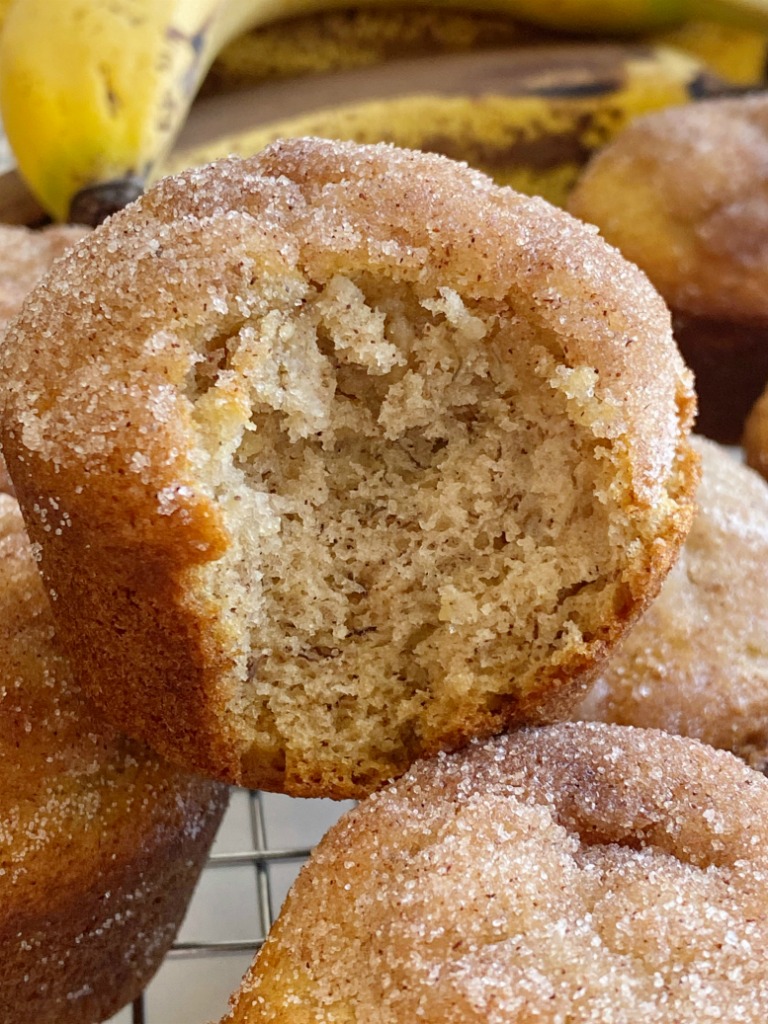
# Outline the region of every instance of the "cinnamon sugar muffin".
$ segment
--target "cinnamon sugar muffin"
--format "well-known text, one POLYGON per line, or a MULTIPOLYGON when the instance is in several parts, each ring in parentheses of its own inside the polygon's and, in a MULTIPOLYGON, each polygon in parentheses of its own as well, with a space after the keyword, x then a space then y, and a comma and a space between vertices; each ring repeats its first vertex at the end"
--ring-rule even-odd
POLYGON ((222 1024, 543 1024, 707 1024, 722 1021, 764 1024, 768 1003, 768 781, 731 755, 688 739, 626 727, 576 723, 529 729, 417 764, 404 777, 365 800, 328 832, 302 871, 222 1024))
POLYGON ((226 789, 217 783, 195 777, 165 763, 141 745, 121 737, 97 721, 71 677, 70 669, 56 642, 51 614, 14 498, 0 494, 0 964, 0 1024, 91 1024, 106 1019, 137 996, 157 969, 180 924, 225 805, 226 789))
POLYGON ((768 767, 768 605, 764 599, 768 574, 768 487, 760 477, 715 443, 696 438, 694 443, 702 458, 702 479, 697 493, 698 510, 681 555, 665 581, 660 594, 603 669, 597 682, 573 717, 655 728, 694 737, 742 756, 758 769, 768 767))
POLYGON ((230 781, 303 795, 360 796, 423 756, 518 722, 565 715, 600 661, 659 588, 689 525, 696 464, 687 440, 694 404, 690 378, 672 342, 667 310, 644 277, 584 226, 540 200, 525 198, 448 159, 386 147, 293 139, 246 161, 231 159, 166 180, 80 243, 37 288, 10 330, 4 363, 3 440, 11 472, 54 599, 54 612, 84 686, 111 721, 183 764, 230 781))
POLYGON ((734 99, 709 100, 678 108, 672 108, 637 119, 596 155, 583 173, 568 201, 570 212, 599 227, 604 237, 644 270, 673 310, 675 336, 686 362, 694 371, 699 404, 698 431, 721 442, 738 443, 748 411, 768 380, 768 98, 764 94, 734 99))

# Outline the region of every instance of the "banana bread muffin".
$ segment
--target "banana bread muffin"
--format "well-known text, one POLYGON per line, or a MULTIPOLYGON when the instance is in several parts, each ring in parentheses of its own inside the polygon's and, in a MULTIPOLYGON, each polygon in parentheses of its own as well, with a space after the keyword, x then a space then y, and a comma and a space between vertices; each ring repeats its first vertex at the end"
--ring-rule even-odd
POLYGON ((744 449, 747 463, 768 480, 768 389, 759 398, 751 410, 746 422, 742 442, 744 449))
POLYGON ((556 1024, 764 1024, 768 1009, 768 781, 731 755, 688 739, 627 727, 577 723, 529 729, 423 763, 346 814, 321 842, 300 875, 222 1024, 556 1024))
POLYGON ((122 737, 100 722, 74 682, 68 663, 56 642, 52 617, 16 502, 10 495, 0 495, 0 908, 0 1024, 97 1024, 136 998, 160 964, 177 931, 225 807, 227 791, 221 784, 196 777, 168 764, 139 743, 122 737))
POLYGON ((749 409, 768 381, 768 97, 759 94, 747 98, 709 100, 648 115, 633 122, 591 160, 568 200, 570 212, 599 227, 603 236, 646 272, 673 311, 674 333, 685 360, 695 374, 699 406, 698 431, 720 442, 738 444, 749 409))
POLYGON ((166 180, 82 241, 42 282, 10 329, 3 362, 3 444, 60 627, 82 684, 112 722, 189 767, 238 783, 304 795, 360 796, 406 768, 414 759, 521 722, 566 715, 603 658, 657 591, 689 527, 697 465, 687 441, 694 404, 690 377, 673 344, 667 310, 646 279, 588 228, 542 201, 521 196, 446 158, 382 147, 296 139, 274 145, 249 161, 231 159, 166 180))
POLYGON ((64 253, 78 240, 89 232, 89 228, 77 225, 57 225, 35 230, 21 226, 0 224, 0 327, 4 327, 21 306, 27 294, 43 275, 53 261, 64 253))

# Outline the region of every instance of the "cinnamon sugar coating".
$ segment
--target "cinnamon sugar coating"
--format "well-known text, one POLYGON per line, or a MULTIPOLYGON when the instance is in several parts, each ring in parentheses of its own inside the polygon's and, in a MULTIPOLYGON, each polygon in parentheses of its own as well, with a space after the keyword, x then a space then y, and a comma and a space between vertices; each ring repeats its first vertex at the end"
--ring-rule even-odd
POLYGON ((569 211, 600 228, 602 235, 647 273, 673 311, 676 339, 696 377, 700 411, 696 429, 721 442, 738 443, 747 413, 768 379, 768 98, 760 94, 736 99, 705 100, 687 107, 672 108, 637 119, 592 159, 569 198, 569 211))
POLYGON ((628 727, 576 723, 528 729, 414 766, 404 777, 365 800, 327 833, 298 878, 263 949, 258 954, 222 1024, 523 1024, 703 1024, 722 1021, 763 1024, 768 1004, 768 781, 731 755, 691 740, 628 727))
POLYGON ((697 493, 697 513, 679 558, 664 583, 659 595, 605 666, 596 683, 573 717, 647 727, 694 737, 737 754, 762 771, 768 767, 768 605, 764 599, 768 574, 768 487, 760 477, 717 444, 696 437, 695 445, 702 458, 702 477, 697 493))
POLYGON ((234 782, 306 795, 361 796, 416 759, 521 721, 564 716, 602 659, 657 590, 689 526, 696 465, 687 441, 693 409, 691 382, 671 339, 668 312, 645 278, 587 228, 540 200, 525 198, 450 160, 389 148, 293 139, 246 161, 230 160, 166 180, 80 243, 35 292, 10 330, 3 367, 3 445, 48 585, 58 595, 53 609, 84 686, 111 720, 184 764, 234 782))
POLYGON ((226 788, 170 766, 140 744, 119 736, 99 721, 72 678, 69 666, 55 639, 53 621, 15 499, 0 494, 0 965, 0 1024, 93 1024, 110 1016, 138 996, 160 964, 179 927, 226 803, 226 788))

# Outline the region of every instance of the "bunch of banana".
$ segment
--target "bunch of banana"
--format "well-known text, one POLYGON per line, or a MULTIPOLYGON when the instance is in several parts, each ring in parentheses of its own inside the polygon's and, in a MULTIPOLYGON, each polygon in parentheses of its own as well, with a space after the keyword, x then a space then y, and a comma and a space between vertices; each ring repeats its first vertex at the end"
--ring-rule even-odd
MULTIPOLYGON (((138 194, 167 155, 189 111, 192 100, 212 62, 225 45, 247 29, 285 17, 338 6, 339 0, 109 0, 14 0, 7 14, 0 39, 0 113, 21 173, 43 206, 56 218, 95 222, 138 194)), ((765 30, 768 25, 768 0, 572 0, 474 0, 477 9, 501 13, 517 20, 569 31, 626 33, 668 28, 684 22, 693 10, 737 20, 745 27, 765 30)), ((434 0, 433 6, 453 6, 455 0, 434 0)))
MULTIPOLYGON (((344 72, 321 80, 305 79, 288 87, 278 83, 238 97, 244 120, 253 119, 251 97, 269 98, 264 110, 272 111, 274 118, 201 146, 183 147, 159 168, 159 174, 175 172, 229 154, 250 155, 277 138, 311 135, 363 142, 387 141, 406 147, 442 153, 480 168, 502 183, 562 206, 581 169, 593 152, 640 114, 721 92, 724 84, 695 59, 669 48, 600 44, 536 48, 518 54, 512 64, 508 51, 492 51, 413 60, 362 71, 344 72), (351 95, 358 97, 354 103, 344 102, 351 95)), ((207 118, 212 128, 226 118, 223 97, 206 100, 207 118)))

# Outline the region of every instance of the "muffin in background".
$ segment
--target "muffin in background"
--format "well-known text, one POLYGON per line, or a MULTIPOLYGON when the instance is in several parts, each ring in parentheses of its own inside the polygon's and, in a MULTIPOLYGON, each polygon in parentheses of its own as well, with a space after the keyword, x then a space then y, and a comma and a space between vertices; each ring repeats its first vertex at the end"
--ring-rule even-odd
POLYGON ((768 96, 757 94, 746 97, 700 101, 685 107, 671 108, 636 119, 592 159, 569 196, 568 207, 575 215, 598 226, 604 237, 647 273, 672 310, 675 336, 685 360, 694 372, 699 405, 697 431, 723 443, 738 444, 746 416, 768 380, 768 96))

